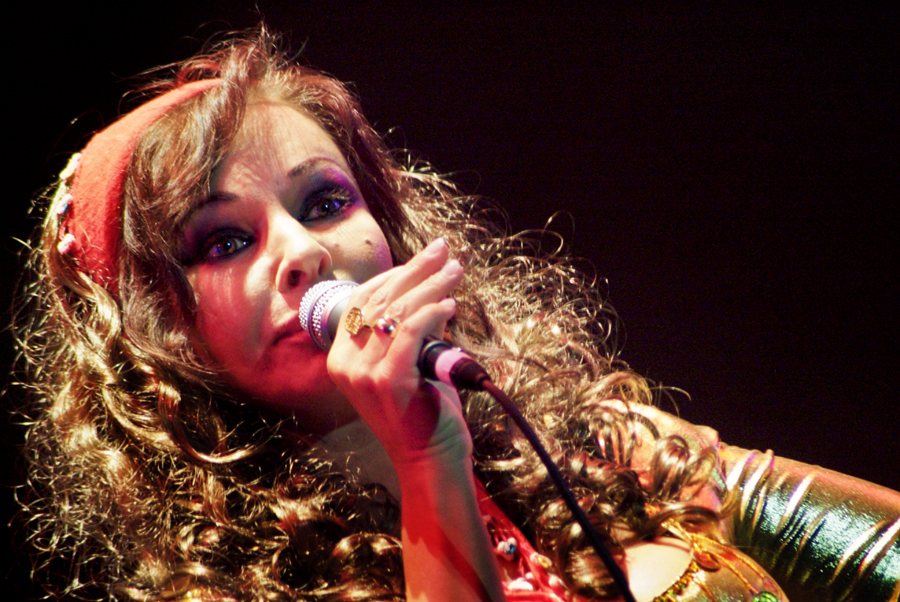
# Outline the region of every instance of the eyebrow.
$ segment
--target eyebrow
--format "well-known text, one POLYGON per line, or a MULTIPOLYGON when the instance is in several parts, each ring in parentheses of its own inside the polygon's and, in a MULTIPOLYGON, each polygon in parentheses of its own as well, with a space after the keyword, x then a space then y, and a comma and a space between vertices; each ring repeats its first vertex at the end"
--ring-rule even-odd
POLYGON ((237 196, 231 193, 223 192, 214 192, 200 201, 196 207, 190 212, 193 213, 202 209, 208 205, 236 200, 237 196))
POLYGON ((322 161, 321 159, 310 159, 312 160, 307 160, 289 170, 287 174, 289 178, 294 178, 299 177, 303 175, 314 167, 314 165, 322 161))
POLYGON ((288 171, 288 177, 293 178, 301 176, 315 167, 319 166, 321 164, 328 164, 343 171, 344 171, 344 168, 332 159, 325 157, 315 156, 307 159, 288 171))

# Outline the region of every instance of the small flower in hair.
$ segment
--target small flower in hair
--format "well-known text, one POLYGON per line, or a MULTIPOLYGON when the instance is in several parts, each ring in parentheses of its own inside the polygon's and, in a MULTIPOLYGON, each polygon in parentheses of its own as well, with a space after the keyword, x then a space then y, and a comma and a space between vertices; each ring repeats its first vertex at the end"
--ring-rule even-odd
POLYGON ((81 157, 81 153, 75 153, 70 159, 66 166, 59 176, 61 180, 67 180, 73 176, 79 165, 81 157))
POLYGON ((71 205, 73 199, 72 195, 67 193, 61 198, 56 207, 55 212, 58 216, 64 216, 68 210, 71 205))
POLYGON ((58 251, 61 255, 65 255, 69 253, 72 249, 75 244, 76 240, 73 234, 67 232, 64 237, 60 241, 57 246, 58 251))

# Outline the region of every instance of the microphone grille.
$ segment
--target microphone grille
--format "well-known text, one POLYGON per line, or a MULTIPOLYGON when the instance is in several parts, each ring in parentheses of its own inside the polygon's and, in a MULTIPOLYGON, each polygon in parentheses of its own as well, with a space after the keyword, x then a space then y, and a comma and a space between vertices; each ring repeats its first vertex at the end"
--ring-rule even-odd
POLYGON ((335 302, 344 296, 349 296, 350 292, 358 286, 355 282, 343 280, 326 280, 318 283, 309 289, 302 298, 299 309, 299 317, 302 327, 308 331, 312 340, 323 350, 328 350, 332 342, 327 325, 331 311, 334 307, 335 302))

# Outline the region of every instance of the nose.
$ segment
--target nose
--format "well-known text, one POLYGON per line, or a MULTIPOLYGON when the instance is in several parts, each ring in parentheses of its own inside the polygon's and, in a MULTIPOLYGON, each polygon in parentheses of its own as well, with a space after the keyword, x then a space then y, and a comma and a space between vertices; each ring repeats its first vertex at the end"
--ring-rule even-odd
POLYGON ((317 237, 289 214, 275 217, 270 226, 270 243, 277 258, 276 265, 275 281, 278 291, 284 295, 296 290, 304 291, 331 271, 332 261, 330 253, 317 237))

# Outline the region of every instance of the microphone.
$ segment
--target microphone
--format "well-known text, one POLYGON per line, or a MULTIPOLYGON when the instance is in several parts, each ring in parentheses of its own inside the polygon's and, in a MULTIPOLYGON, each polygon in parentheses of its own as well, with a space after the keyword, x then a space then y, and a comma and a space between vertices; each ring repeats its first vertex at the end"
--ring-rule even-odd
MULTIPOLYGON (((309 332, 311 338, 320 349, 328 351, 333 343, 341 318, 348 306, 350 297, 358 284, 348 280, 326 280, 318 283, 309 289, 302 298, 299 310, 299 317, 302 327, 309 332)), ((486 371, 474 360, 459 348, 439 339, 429 336, 424 339, 417 363, 420 373, 426 378, 437 380, 460 389, 481 390, 483 381, 491 379, 486 371)))

